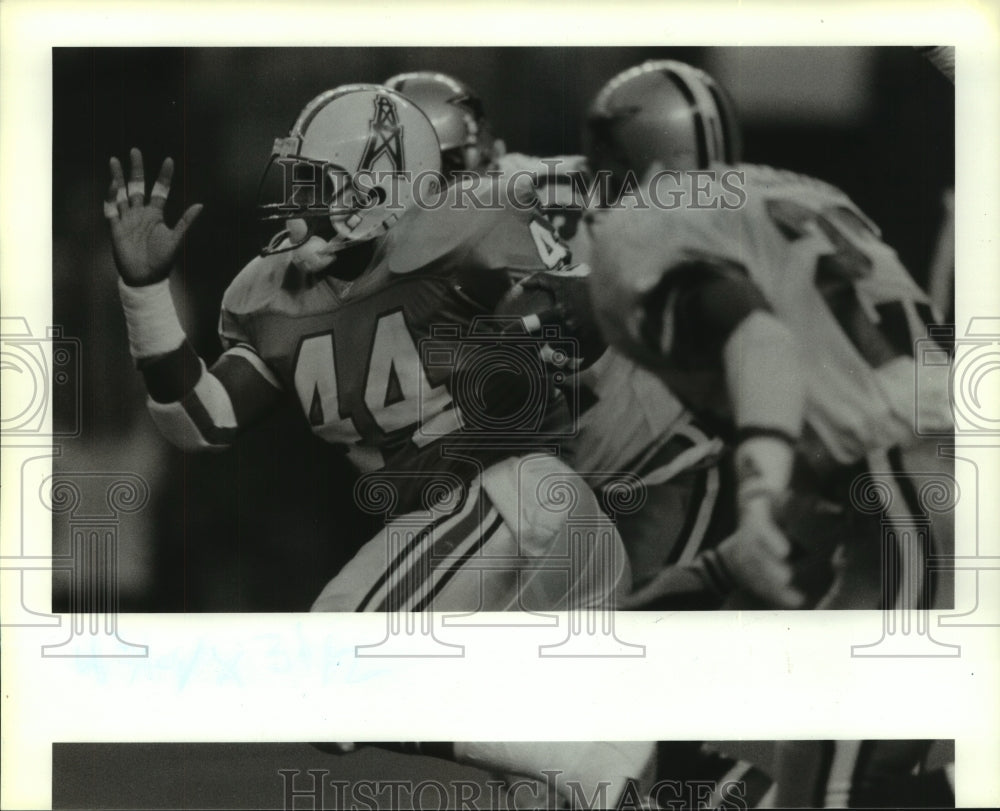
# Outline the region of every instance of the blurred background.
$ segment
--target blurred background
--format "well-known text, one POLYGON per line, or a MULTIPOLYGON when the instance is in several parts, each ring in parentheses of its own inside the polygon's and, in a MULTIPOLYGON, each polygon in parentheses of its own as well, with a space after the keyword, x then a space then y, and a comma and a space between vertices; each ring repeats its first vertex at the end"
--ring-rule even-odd
MULTIPOLYGON (((319 92, 346 82, 378 82, 404 70, 440 70, 454 75, 479 91, 496 132, 512 151, 543 155, 575 153, 580 148, 580 126, 591 97, 612 74, 649 58, 677 58, 707 69, 731 91, 744 124, 744 159, 811 174, 841 187, 881 228, 919 283, 927 284, 954 179, 954 86, 912 48, 369 48, 53 49, 53 323, 82 341, 80 437, 67 441, 54 466, 57 475, 93 471, 132 471, 148 482, 152 499, 142 511, 121 517, 118 570, 122 611, 302 611, 375 527, 353 507, 351 471, 337 453, 312 437, 293 402, 246 435, 226 454, 185 456, 160 439, 145 410, 143 384, 130 359, 101 202, 107 188, 109 156, 126 157, 131 145, 143 149, 149 179, 168 154, 178 165, 166 218, 171 224, 190 203, 203 202, 206 209, 190 232, 173 284, 182 322, 196 349, 210 364, 222 350, 215 333, 221 297, 230 281, 266 240, 254 219, 256 189, 275 137, 285 135, 304 104, 319 92)), ((72 513, 53 517, 53 554, 67 554, 72 513)), ((53 610, 66 611, 69 579, 55 574, 53 610)))

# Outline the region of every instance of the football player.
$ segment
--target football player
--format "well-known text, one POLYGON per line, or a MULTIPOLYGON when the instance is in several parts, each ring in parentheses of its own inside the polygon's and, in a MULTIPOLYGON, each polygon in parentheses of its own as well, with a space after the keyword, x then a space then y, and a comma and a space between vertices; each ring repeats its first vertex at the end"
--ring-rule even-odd
POLYGON ((604 209, 591 225, 594 303, 608 341, 657 373, 686 404, 733 440, 743 549, 759 560, 734 559, 730 568, 740 585, 776 605, 814 604, 831 583, 808 565, 793 573, 789 534, 799 553, 818 560, 853 538, 865 539, 843 547, 853 579, 841 578, 842 592, 825 603, 855 608, 889 606, 908 589, 868 584, 878 595, 864 594, 863 580, 879 572, 880 521, 856 509, 860 496, 849 491, 857 476, 870 468, 903 490, 908 486, 899 465, 908 448, 922 451, 913 431, 918 407, 924 424, 946 429, 951 419, 946 388, 930 389, 914 402, 914 341, 934 322, 929 301, 864 214, 842 192, 822 181, 767 167, 733 164, 726 135, 736 126, 715 82, 701 71, 677 62, 655 61, 624 72, 610 81, 597 97, 590 118, 592 170, 609 174, 617 204, 604 209), (787 521, 781 531, 774 518, 787 521))
MULTIPOLYGON (((909 606, 925 605, 924 548, 902 549, 890 566, 897 579, 881 582, 882 522, 906 521, 911 485, 904 469, 910 455, 933 461, 914 433, 917 408, 923 424, 946 431, 952 422, 944 374, 914 400, 914 342, 934 320, 929 302, 867 217, 839 190, 819 180, 765 167, 735 164, 729 136, 737 126, 719 86, 705 73, 680 62, 652 61, 618 74, 599 93, 590 114, 588 156, 594 173, 606 172, 609 206, 590 222, 593 302, 608 342, 658 374, 698 416, 712 423, 733 443, 738 527, 719 559, 728 577, 765 605, 873 608, 910 600, 909 606), (839 577, 832 578, 834 552, 840 556, 839 577)), ((809 801, 878 806, 904 793, 935 806, 943 795, 908 791, 930 744, 925 741, 837 742, 779 749, 779 795, 807 775, 809 801), (792 752, 810 762, 809 770, 791 764, 792 752)), ((889 536, 913 540, 906 532, 889 536)))
MULTIPOLYGON (((562 447, 565 459, 599 491, 605 507, 625 506, 614 518, 628 550, 634 582, 642 588, 657 577, 654 599, 647 599, 645 587, 622 600, 622 607, 705 608, 719 605, 724 596, 709 559, 698 555, 708 539, 721 537, 728 523, 723 501, 719 500, 720 474, 714 463, 722 445, 687 413, 658 377, 612 349, 605 352, 603 344, 587 354, 601 357, 563 389, 573 401, 574 431, 562 447)), ((403 93, 423 110, 434 126, 442 146, 442 163, 453 167, 452 179, 490 172, 501 172, 505 182, 520 177, 537 181, 536 195, 556 233, 535 228, 539 249, 552 260, 583 261, 590 250, 585 230, 577 227, 583 212, 573 201, 571 179, 579 185, 586 162, 578 155, 542 160, 518 154, 507 154, 485 117, 479 96, 463 82, 444 74, 426 71, 395 75, 385 83, 403 93)), ((507 312, 530 311, 529 302, 551 302, 558 311, 558 301, 574 284, 564 279, 563 290, 552 290, 553 275, 542 274, 508 296, 507 312)), ((578 329, 574 336, 593 347, 595 336, 578 329)), ((570 326, 557 311, 549 314, 566 330, 570 326)), ((526 275, 519 271, 512 277, 521 280, 526 275)))
MULTIPOLYGON (((625 507, 612 515, 626 547, 637 590, 619 600, 620 607, 670 609, 719 607, 726 595, 712 557, 701 553, 727 533, 732 522, 717 461, 722 444, 698 423, 656 375, 604 344, 584 354, 601 356, 565 388, 574 397, 575 430, 563 446, 564 458, 597 489, 604 508, 625 507)), ((586 160, 580 156, 562 156, 543 160, 519 154, 505 154, 502 141, 494 140, 476 93, 456 78, 435 72, 414 72, 393 77, 385 82, 418 104, 434 125, 442 146, 442 163, 453 167, 452 180, 499 169, 505 182, 518 176, 532 180, 538 199, 557 234, 536 230, 542 253, 579 260, 589 254, 588 234, 579 225, 584 210, 576 198, 586 174, 586 160)), ((502 304, 511 311, 532 312, 537 303, 553 308, 546 314, 587 345, 595 344, 585 327, 574 328, 566 320, 581 307, 560 305, 585 279, 575 278, 557 290, 549 273, 525 279, 522 272, 512 277, 525 280, 502 304)), ((750 765, 702 751, 697 743, 661 747, 657 777, 681 780, 713 773, 724 763, 723 771, 751 771, 750 765)), ((587 744, 591 764, 600 765, 604 743, 587 744)), ((609 764, 618 756, 607 751, 609 764)), ((508 744, 512 752, 522 745, 508 744)))
MULTIPOLYGON (((635 590, 620 603, 624 609, 708 609, 720 607, 728 595, 729 585, 721 573, 713 547, 729 533, 733 522, 732 509, 722 494, 727 488, 728 470, 718 464, 725 447, 708 422, 698 419, 658 377, 612 346, 595 361, 577 374, 571 391, 577 398, 577 431, 563 446, 566 461, 585 476, 610 507, 625 505, 614 517, 629 555, 635 590)), ((537 191, 541 204, 576 262, 589 256, 591 247, 588 230, 579 226, 584 209, 578 194, 589 173, 584 160, 570 156, 547 159, 544 164, 516 155, 513 161, 501 160, 507 173, 515 166, 538 177, 537 191)), ((555 295, 554 316, 578 325, 575 333, 588 337, 591 293, 577 295, 588 314, 581 316, 575 302, 565 294, 555 295)), ((516 297, 519 289, 547 285, 543 276, 523 280, 510 297, 516 297)), ((589 289, 589 278, 580 278, 579 287, 589 289)))
POLYGON ((111 158, 111 183, 105 204, 133 356, 147 383, 150 415, 167 439, 185 450, 220 450, 275 404, 283 391, 295 396, 316 436, 342 447, 361 472, 384 474, 375 501, 392 489, 384 508, 404 524, 405 542, 395 543, 392 522, 329 585, 313 606, 317 610, 506 609, 528 602, 533 609, 604 603, 629 577, 614 529, 579 554, 568 589, 565 571, 539 565, 549 554, 566 555, 565 510, 546 494, 556 480, 572 487, 585 504, 595 498, 577 476, 552 456, 525 453, 524 434, 516 444, 476 442, 476 426, 521 415, 529 392, 527 421, 536 434, 565 409, 540 362, 507 371, 504 341, 475 333, 477 318, 488 318, 510 286, 509 272, 546 269, 531 232, 538 212, 503 204, 486 209, 455 205, 441 189, 439 147, 432 125, 418 108, 394 91, 375 85, 349 85, 325 92, 306 104, 287 137, 277 139, 261 187, 276 177, 278 197, 262 206, 262 217, 287 226, 240 272, 223 297, 220 325, 224 354, 209 369, 185 340, 166 282, 186 231, 202 209, 192 205, 171 230, 162 217, 174 166, 167 158, 147 199, 141 152, 133 149, 128 182, 118 159, 111 158), (474 563, 488 553, 514 562, 514 570, 485 570, 474 563), (499 372, 481 379, 482 351, 500 353, 499 372), (431 337, 437 350, 433 365, 417 346, 431 337), (477 352, 462 352, 467 341, 477 352))

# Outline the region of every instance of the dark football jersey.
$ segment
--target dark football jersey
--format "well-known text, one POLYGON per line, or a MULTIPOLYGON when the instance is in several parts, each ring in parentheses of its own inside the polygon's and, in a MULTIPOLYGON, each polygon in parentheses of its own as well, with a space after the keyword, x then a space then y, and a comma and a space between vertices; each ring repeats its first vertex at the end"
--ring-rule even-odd
MULTIPOLYGON (((450 466, 442 457, 443 439, 458 441, 485 421, 457 407, 453 390, 455 367, 471 358, 481 364, 498 342, 495 329, 477 330, 512 284, 510 278, 551 267, 551 249, 539 237, 539 213, 508 205, 485 209, 457 204, 454 191, 437 208, 410 209, 381 240, 367 269, 352 283, 327 274, 304 274, 291 262, 291 252, 254 258, 232 283, 223 300, 219 332, 226 347, 247 343, 264 361, 284 388, 295 394, 313 431, 326 441, 346 447, 349 457, 364 472, 382 469, 412 471, 450 466)), ((540 421, 559 422, 565 406, 553 388, 537 414, 540 421)), ((507 454, 501 449, 477 451, 477 458, 486 465, 507 454)))

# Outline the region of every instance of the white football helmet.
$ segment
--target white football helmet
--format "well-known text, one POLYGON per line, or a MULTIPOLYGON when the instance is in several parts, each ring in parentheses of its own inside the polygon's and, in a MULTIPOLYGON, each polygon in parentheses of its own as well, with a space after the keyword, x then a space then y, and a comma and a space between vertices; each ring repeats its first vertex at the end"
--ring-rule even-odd
POLYGON ((303 248, 309 242, 327 257, 344 247, 378 238, 419 199, 433 201, 441 191, 440 150, 435 131, 426 115, 409 99, 381 85, 360 84, 343 86, 322 93, 304 107, 287 137, 276 139, 258 191, 258 212, 263 221, 284 221, 287 229, 274 236, 262 251, 264 255, 303 248))

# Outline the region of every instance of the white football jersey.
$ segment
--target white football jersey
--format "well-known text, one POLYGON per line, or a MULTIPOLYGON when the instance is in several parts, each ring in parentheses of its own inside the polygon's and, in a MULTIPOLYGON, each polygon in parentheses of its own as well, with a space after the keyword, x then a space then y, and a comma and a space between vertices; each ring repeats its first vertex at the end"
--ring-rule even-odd
MULTIPOLYGON (((590 486, 610 499, 605 508, 613 509, 617 502, 643 502, 642 509, 615 516, 638 584, 648 581, 666 564, 690 564, 702 547, 719 499, 719 473, 713 468, 723 447, 721 440, 707 434, 660 377, 611 347, 597 361, 577 375, 571 386, 575 394, 575 433, 563 446, 566 462, 583 475, 590 486)), ((566 240, 575 261, 586 261, 591 249, 588 231, 581 223, 566 240)))
MULTIPOLYGON (((806 385, 808 423, 835 459, 846 464, 876 450, 913 443, 915 408, 921 407, 922 418, 946 427, 951 424, 947 391, 921 393, 921 403, 915 401, 914 341, 926 334, 926 325, 932 321, 930 302, 871 223, 841 191, 823 182, 797 174, 759 166, 739 165, 743 191, 742 206, 735 196, 700 192, 696 202, 687 188, 682 204, 667 208, 650 204, 649 198, 603 212, 591 228, 595 302, 608 338, 630 355, 663 367, 664 377, 700 374, 694 370, 677 370, 669 360, 669 346, 650 347, 648 325, 650 294, 661 291, 670 274, 720 260, 745 271, 796 338, 802 363, 798 371, 806 385), (715 198, 715 206, 695 208, 692 202, 704 203, 715 198), (658 349, 668 356, 655 358, 658 349)), ((665 295, 660 310, 665 324, 656 337, 670 334, 672 296, 665 295)), ((718 414, 717 404, 707 403, 708 409, 718 414)))
MULTIPOLYGON (((566 446, 573 469, 605 477, 590 484, 598 487, 615 472, 649 473, 648 464, 675 433, 691 420, 691 415, 659 377, 614 348, 610 348, 596 362, 578 374, 574 383, 578 404, 575 412, 576 434, 566 446)), ((580 223, 571 234, 563 234, 575 262, 588 262, 592 248, 589 231, 580 223)), ((719 448, 705 448, 706 455, 719 448)))

